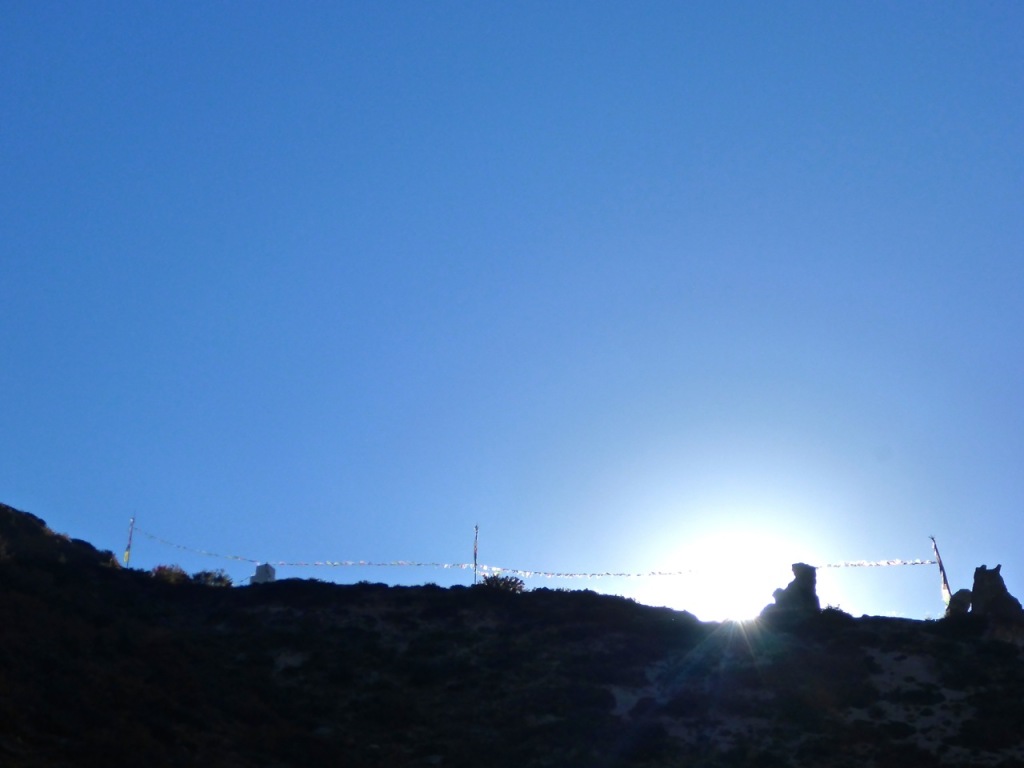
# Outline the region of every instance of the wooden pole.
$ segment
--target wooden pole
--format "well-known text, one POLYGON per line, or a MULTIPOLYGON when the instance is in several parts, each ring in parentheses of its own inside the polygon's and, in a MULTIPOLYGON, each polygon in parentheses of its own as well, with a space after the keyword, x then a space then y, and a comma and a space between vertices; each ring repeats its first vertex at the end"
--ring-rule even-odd
POLYGON ((934 553, 941 579, 941 591, 944 602, 948 607, 951 597, 951 592, 942 560, 938 549, 936 540, 934 536, 930 536, 934 553))
POLYGON ((124 564, 127 568, 130 558, 130 553, 135 522, 135 517, 131 516, 127 544, 124 554, 124 564))

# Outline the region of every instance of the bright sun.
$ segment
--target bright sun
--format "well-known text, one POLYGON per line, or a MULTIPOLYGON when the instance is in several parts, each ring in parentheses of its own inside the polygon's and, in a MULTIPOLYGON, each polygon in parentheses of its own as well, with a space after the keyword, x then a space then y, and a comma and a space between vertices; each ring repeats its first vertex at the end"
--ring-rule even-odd
POLYGON ((815 563, 814 553, 801 543, 775 534, 724 530, 702 534, 677 549, 659 565, 663 571, 687 571, 683 575, 649 577, 633 591, 632 597, 643 603, 666 606, 691 612, 703 621, 745 620, 755 618, 765 606, 773 602, 773 593, 776 588, 784 587, 793 579, 791 565, 796 562, 815 563))

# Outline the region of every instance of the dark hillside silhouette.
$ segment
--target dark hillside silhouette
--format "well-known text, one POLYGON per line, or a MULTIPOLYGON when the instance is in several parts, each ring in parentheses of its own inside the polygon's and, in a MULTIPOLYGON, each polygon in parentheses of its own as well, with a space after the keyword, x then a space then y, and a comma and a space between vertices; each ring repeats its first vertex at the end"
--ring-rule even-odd
POLYGON ((342 585, 295 579, 232 588, 211 577, 170 582, 147 573, 119 568, 112 554, 54 533, 38 518, 0 504, 0 766, 41 768, 119 763, 160 766, 468 766, 588 768, 604 766, 1007 766, 1024 764, 1024 667, 1013 633, 994 639, 986 619, 971 615, 931 622, 848 615, 834 609, 807 612, 791 620, 736 624, 699 623, 692 615, 589 592, 472 587, 342 585))

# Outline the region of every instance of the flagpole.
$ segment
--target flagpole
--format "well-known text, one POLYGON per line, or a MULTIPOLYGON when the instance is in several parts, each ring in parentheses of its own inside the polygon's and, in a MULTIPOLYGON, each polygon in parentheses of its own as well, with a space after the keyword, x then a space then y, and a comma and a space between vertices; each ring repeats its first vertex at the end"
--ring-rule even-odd
POLYGON ((133 534, 135 522, 135 516, 131 516, 130 522, 127 545, 125 550, 123 560, 124 560, 124 564, 127 568, 130 558, 130 554, 132 543, 133 534))
POLYGON ((478 550, 479 526, 477 523, 474 527, 473 565, 474 579, 474 585, 477 585, 478 569, 478 550))
POLYGON ((936 540, 934 536, 930 536, 930 538, 941 578, 941 588, 944 602, 948 607, 951 597, 951 593, 946 574, 938 548, 936 540))

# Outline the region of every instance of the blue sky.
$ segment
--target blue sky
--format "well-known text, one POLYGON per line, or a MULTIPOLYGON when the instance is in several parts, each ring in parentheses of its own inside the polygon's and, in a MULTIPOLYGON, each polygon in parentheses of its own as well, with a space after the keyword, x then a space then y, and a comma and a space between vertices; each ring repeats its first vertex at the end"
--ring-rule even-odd
MULTIPOLYGON (((189 547, 271 561, 378 560, 468 561, 477 523, 482 563, 557 572, 699 570, 689 579, 528 580, 528 586, 585 587, 691 609, 708 619, 731 572, 758 606, 786 581, 789 563, 931 557, 929 535, 937 536, 954 587, 969 586, 975 565, 1001 563, 1011 591, 1024 597, 1024 354, 1024 9, 1017 3, 207 3, 8 3, 0 13, 0 285, 0 501, 36 513, 57 530, 121 552, 132 514, 141 529, 189 547)), ((932 566, 822 571, 821 599, 857 614, 941 615, 936 571, 932 566)), ((462 570, 279 568, 279 575, 399 583, 467 583, 462 570)), ((243 582, 252 565, 197 555, 136 536, 133 567, 223 568, 243 582)))

